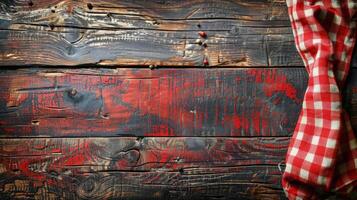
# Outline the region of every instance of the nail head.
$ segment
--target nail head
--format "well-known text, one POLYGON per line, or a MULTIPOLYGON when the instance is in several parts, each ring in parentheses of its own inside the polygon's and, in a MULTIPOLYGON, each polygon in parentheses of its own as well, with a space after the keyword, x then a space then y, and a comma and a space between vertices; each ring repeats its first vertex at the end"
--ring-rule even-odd
POLYGON ((204 31, 200 31, 198 34, 203 38, 206 38, 207 36, 207 35, 204 31))
POLYGON ((205 66, 209 65, 209 62, 207 58, 205 58, 203 62, 203 63, 205 66))

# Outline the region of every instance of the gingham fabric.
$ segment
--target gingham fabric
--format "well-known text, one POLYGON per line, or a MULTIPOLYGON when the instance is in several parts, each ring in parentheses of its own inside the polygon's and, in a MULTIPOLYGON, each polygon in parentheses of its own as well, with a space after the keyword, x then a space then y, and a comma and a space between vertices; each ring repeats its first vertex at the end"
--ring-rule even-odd
POLYGON ((324 194, 331 192, 348 193, 357 188, 357 143, 356 136, 352 129, 348 114, 341 105, 343 88, 349 70, 352 53, 356 37, 356 24, 357 0, 287 0, 288 10, 297 48, 303 60, 309 76, 308 86, 305 95, 301 111, 288 151, 286 159, 286 166, 282 182, 286 194, 289 199, 323 199, 318 191, 324 194))

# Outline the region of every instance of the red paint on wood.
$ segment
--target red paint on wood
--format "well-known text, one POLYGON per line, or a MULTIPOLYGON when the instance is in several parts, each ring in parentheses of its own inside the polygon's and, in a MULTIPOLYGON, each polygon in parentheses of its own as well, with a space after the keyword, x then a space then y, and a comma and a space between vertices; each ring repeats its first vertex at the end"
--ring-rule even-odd
POLYGON ((167 136, 172 136, 176 135, 173 130, 173 129, 166 125, 153 125, 152 128, 152 132, 146 133, 145 136, 156 136, 160 137, 167 136))
POLYGON ((258 83, 262 83, 263 85, 263 90, 267 96, 271 96, 276 93, 280 92, 284 94, 291 99, 298 102, 302 101, 297 97, 297 91, 295 87, 288 81, 286 76, 282 74, 277 74, 277 70, 249 70, 248 73, 249 74, 255 77, 255 81, 258 83))
POLYGON ((205 135, 232 136, 264 135, 269 136, 289 134, 292 130, 298 115, 291 115, 286 112, 299 111, 301 100, 304 92, 303 73, 296 77, 297 71, 293 69, 284 70, 278 69, 251 69, 247 70, 235 69, 182 69, 170 70, 166 69, 154 70, 121 69, 114 72, 96 72, 81 70, 70 70, 65 73, 53 74, 41 71, 30 72, 22 74, 15 73, 1 77, 0 91, 6 95, 0 95, 0 101, 5 102, 0 109, 0 129, 5 136, 30 136, 42 135, 49 136, 53 135, 60 136, 115 136, 119 135, 152 136, 200 136, 205 135), (34 119, 37 123, 31 123, 34 119))

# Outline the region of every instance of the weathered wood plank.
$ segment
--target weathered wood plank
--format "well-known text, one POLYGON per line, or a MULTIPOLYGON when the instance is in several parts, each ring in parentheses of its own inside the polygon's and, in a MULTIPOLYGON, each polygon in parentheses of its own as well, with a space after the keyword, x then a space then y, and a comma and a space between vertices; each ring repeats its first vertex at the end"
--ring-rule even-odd
MULTIPOLYGON (((0 1, 0 65, 4 66, 45 65, 58 65, 58 63, 69 66, 87 64, 106 65, 126 65, 195 66, 203 66, 205 58, 211 66, 268 66, 273 67, 302 66, 303 64, 296 50, 289 22, 285 1, 275 0, 265 0, 205 1, 191 0, 173 1, 169 0, 161 1, 130 1, 96 0, 92 1, 52 0, 34 1, 0 1), (208 38, 199 38, 198 31, 206 31, 208 38), (196 39, 200 39, 205 45, 198 44, 196 39)), ((355 57, 353 66, 357 66, 357 55, 355 57)))
POLYGON ((1 160, 5 160, 7 164, 15 165, 25 172, 31 173, 35 171, 41 171, 42 167, 42 162, 49 162, 46 167, 49 171, 64 167, 72 168, 81 167, 80 172, 86 172, 108 170, 117 170, 148 171, 157 169, 167 171, 177 171, 182 168, 202 167, 252 165, 266 164, 269 165, 277 165, 285 155, 289 139, 285 137, 274 138, 270 137, 261 138, 257 137, 250 138, 183 137, 112 137, 108 138, 70 138, 6 139, 0 139, 1 146, 0 149, 1 160), (31 172, 30 168, 34 168, 31 172))
POLYGON ((267 167, 259 167, 251 169, 247 167, 237 168, 237 172, 219 172, 211 171, 215 174, 191 174, 187 175, 176 172, 119 172, 103 173, 103 172, 72 175, 61 175, 62 180, 57 179, 55 174, 49 176, 48 180, 42 182, 30 179, 24 179, 20 176, 4 176, 3 191, 0 191, 0 196, 4 199, 26 198, 33 199, 69 199, 73 200, 80 199, 123 199, 128 200, 135 199, 139 200, 168 199, 179 199, 184 200, 195 199, 210 199, 218 200, 235 199, 250 200, 254 199, 261 200, 270 200, 285 199, 282 189, 276 185, 260 183, 259 177, 263 177, 267 179, 280 179, 279 173, 276 169, 267 167))
POLYGON ((15 65, 19 66, 36 64, 41 65, 77 65, 86 64, 109 65, 148 65, 153 64, 167 66, 203 66, 205 58, 213 66, 301 66, 302 62, 296 52, 284 1, 248 1, 244 0, 234 1, 193 1, 189 0, 177 1, 115 1, 109 0, 93 1, 47 0, 45 1, 32 1, 32 6, 26 1, 6 1, 0 4, 0 65, 15 65), (208 46, 197 44, 196 40, 200 38, 198 31, 205 31, 209 37, 200 39, 208 46))
POLYGON ((115 198, 130 199, 234 199, 238 196, 242 199, 281 199, 283 195, 280 184, 281 177, 277 165, 283 158, 290 138, 215 138, 211 137, 199 138, 168 138, 164 137, 156 138, 151 137, 137 138, 128 137, 122 138, 114 138, 58 138, 36 139, 0 139, 0 196, 12 198, 32 198, 45 197, 54 199, 60 197, 72 199, 111 199, 115 198))
MULTIPOLYGON (((67 34, 69 38, 75 40, 80 39, 78 44, 72 44, 64 38, 61 32, 36 31, 30 30, 22 31, 4 30, 0 31, 1 60, 0 65, 5 66, 56 65, 60 64, 69 66, 87 64, 93 64, 102 66, 109 65, 141 65, 176 66, 203 66, 204 59, 207 59, 211 66, 268 66, 268 61, 276 58, 267 58, 266 53, 266 45, 279 46, 284 42, 293 43, 283 35, 282 40, 268 41, 273 44, 268 44, 264 36, 260 35, 240 35, 227 37, 218 35, 210 38, 207 42, 207 48, 195 43, 199 37, 197 32, 172 32, 131 30, 117 31, 106 30, 102 31, 94 30, 86 30, 83 37, 76 32, 80 29, 76 29, 74 33, 70 30, 67 34), (81 38, 76 38, 73 34, 77 35, 81 38)), ((291 63, 297 63, 293 59, 291 63)))
POLYGON ((256 166, 258 167, 246 167, 225 169, 224 166, 215 172, 215 168, 210 168, 212 174, 192 173, 190 169, 186 172, 181 173, 177 172, 103 172, 76 174, 48 174, 48 179, 45 181, 37 181, 34 179, 27 179, 20 175, 3 175, 1 179, 5 180, 1 184, 0 197, 3 199, 29 198, 30 199, 69 199, 73 200, 80 199, 123 199, 128 200, 135 199, 139 200, 168 199, 179 199, 184 200, 195 199, 210 199, 218 200, 235 199, 250 200, 254 199, 261 200, 270 200, 285 199, 282 189, 275 184, 267 183, 262 182, 260 178, 269 183, 269 179, 276 180, 281 179, 279 171, 272 167, 256 166))
POLYGON ((45 69, 12 70, 4 71, 0 74, 0 133, 1 137, 70 136, 116 136, 120 135, 143 136, 287 136, 293 131, 301 105, 307 80, 306 72, 301 68, 279 69, 165 69, 155 70, 126 68, 126 69, 45 69))
MULTIPOLYGON (((31 69, 2 71, 0 75, 0 136, 4 137, 65 136, 166 136, 287 136, 292 133, 298 116, 306 86, 307 76, 304 68, 278 69, 165 69, 154 70, 125 68, 127 69, 31 69)), ((345 105, 351 113, 353 127, 357 127, 357 78, 357 70, 352 70, 346 91, 345 105)))
POLYGON ((64 10, 70 14, 77 12, 99 13, 128 14, 145 17, 150 16, 158 16, 162 19, 200 19, 205 18, 214 19, 218 18, 223 19, 239 19, 262 20, 287 20, 287 12, 285 2, 280 0, 274 0, 270 1, 264 0, 236 0, 230 1, 224 0, 219 2, 212 0, 207 0, 203 1, 197 0, 190 1, 186 0, 154 0, 150 1, 140 0, 123 0, 119 2, 115 0, 93 0, 89 1, 85 0, 78 0, 74 1, 68 0, 42 0, 20 1, 4 0, 6 1, 2 1, 2 10, 9 13, 35 11, 41 9, 47 14, 60 12, 64 10))

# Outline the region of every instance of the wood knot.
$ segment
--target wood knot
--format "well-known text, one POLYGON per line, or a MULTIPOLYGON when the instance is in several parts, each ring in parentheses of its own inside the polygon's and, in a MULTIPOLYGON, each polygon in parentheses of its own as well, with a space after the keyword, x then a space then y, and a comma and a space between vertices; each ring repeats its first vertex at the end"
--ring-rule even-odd
POLYGON ((83 190, 86 192, 90 192, 94 190, 96 183, 96 182, 93 178, 89 178, 84 182, 83 186, 83 190))
POLYGON ((35 4, 30 0, 29 2, 28 0, 28 5, 31 7, 35 4))
POLYGON ((124 159, 129 162, 127 163, 132 166, 136 165, 140 158, 140 151, 136 149, 132 149, 134 150, 128 150, 130 151, 126 152, 124 159))

